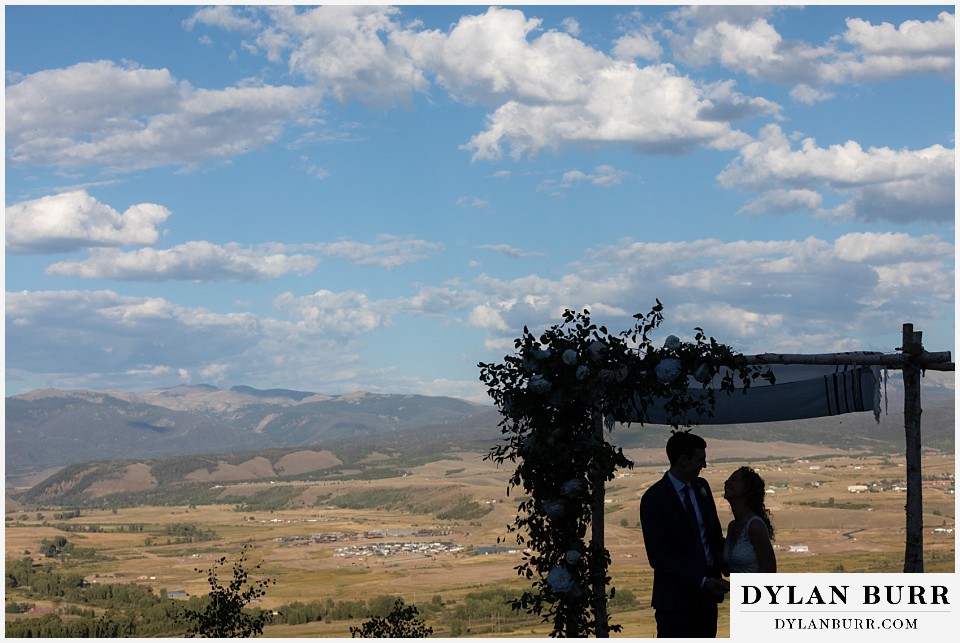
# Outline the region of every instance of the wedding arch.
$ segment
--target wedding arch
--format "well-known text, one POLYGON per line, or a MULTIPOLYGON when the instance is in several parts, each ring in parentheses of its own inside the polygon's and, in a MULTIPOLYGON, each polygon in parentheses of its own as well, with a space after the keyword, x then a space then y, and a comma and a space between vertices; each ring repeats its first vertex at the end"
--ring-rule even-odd
POLYGON ((776 421, 786 408, 798 418, 879 409, 879 368, 903 368, 908 407, 915 406, 915 418, 906 420, 908 472, 907 541, 905 571, 922 571, 922 521, 917 529, 919 486, 919 374, 921 369, 953 370, 949 353, 924 352, 919 336, 905 326, 902 354, 846 353, 822 355, 740 354, 696 328, 692 343, 670 336, 657 348, 650 335, 663 322, 663 305, 657 300, 650 313, 634 315, 634 326, 616 335, 591 322, 589 311, 564 311, 563 322, 535 336, 527 327, 515 342, 516 355, 505 356, 503 363, 479 364, 482 380, 501 413, 502 442, 491 449, 487 459, 517 465, 507 487, 524 491, 514 523, 507 527, 527 553, 515 570, 533 583, 512 606, 553 623, 552 636, 607 636, 621 627, 608 622, 607 601, 615 595, 608 573, 610 558, 604 539, 605 483, 613 479, 617 470, 633 464, 608 437, 617 423, 667 424, 678 430, 698 424, 726 423, 733 414, 737 421, 776 421), (817 383, 819 394, 812 391, 809 380, 777 385, 772 365, 852 366, 833 378, 832 387, 817 383), (775 400, 764 411, 764 397, 775 400), (915 476, 915 491, 911 495, 910 482, 915 476), (763 393, 744 395, 752 388, 763 393), (814 403, 799 402, 815 396, 814 403), (785 404, 784 395, 795 395, 785 404))

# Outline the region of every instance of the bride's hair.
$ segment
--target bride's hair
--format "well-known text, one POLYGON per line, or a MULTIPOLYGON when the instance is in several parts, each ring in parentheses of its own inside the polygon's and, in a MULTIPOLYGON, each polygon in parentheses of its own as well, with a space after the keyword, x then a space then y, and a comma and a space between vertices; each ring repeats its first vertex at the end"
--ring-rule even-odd
POLYGON ((747 466, 741 466, 739 471, 745 484, 747 504, 750 510, 757 514, 764 522, 767 528, 771 541, 774 541, 774 528, 771 521, 771 514, 765 505, 765 483, 761 476, 752 468, 747 466))

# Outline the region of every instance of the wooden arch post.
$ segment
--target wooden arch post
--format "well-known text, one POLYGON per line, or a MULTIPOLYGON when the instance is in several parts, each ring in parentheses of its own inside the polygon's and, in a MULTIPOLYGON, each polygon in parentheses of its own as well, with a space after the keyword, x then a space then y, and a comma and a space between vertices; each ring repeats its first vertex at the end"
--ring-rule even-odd
POLYGON ((864 354, 842 353, 809 355, 765 354, 746 356, 749 363, 775 365, 799 364, 881 366, 902 371, 904 384, 904 420, 907 500, 906 505, 904 573, 924 572, 923 553, 922 480, 921 467, 921 406, 920 383, 921 373, 926 370, 955 371, 950 351, 928 352, 922 346, 922 333, 914 331, 913 324, 903 323, 901 354, 864 354))
MULTIPOLYGON (((921 461, 921 413, 920 377, 923 370, 955 371, 950 351, 930 353, 924 350, 922 343, 922 333, 914 331, 913 324, 905 323, 903 327, 902 349, 900 354, 855 354, 851 353, 817 354, 764 354, 745 356, 749 364, 783 365, 794 364, 879 366, 902 370, 904 385, 904 420, 907 496, 906 508, 905 547, 903 572, 908 573, 920 573, 924 572, 923 549, 922 484, 921 461)), ((594 481, 591 503, 592 518, 592 544, 601 552, 605 544, 604 514, 605 481, 600 475, 594 481)), ((591 578, 597 637, 609 637, 609 629, 606 599, 606 568, 591 578)), ((592 417, 596 439, 603 440, 603 416, 596 410, 592 417)))
MULTIPOLYGON (((605 476, 598 468, 593 472, 591 506, 592 519, 591 526, 591 548, 596 552, 604 552, 605 544, 605 476)), ((594 564, 592 568, 593 574, 591 581, 592 600, 596 624, 596 638, 608 638, 610 631, 606 597, 607 575, 607 566, 594 564)), ((599 410, 594 410, 592 416, 594 428, 594 438, 600 442, 604 441, 604 419, 599 410)))
MULTIPOLYGON (((904 388, 904 420, 907 498, 906 496, 906 518, 904 564, 903 571, 907 573, 920 573, 924 572, 923 548, 922 478, 921 469, 921 388, 920 383, 921 367, 911 360, 902 368, 904 388)), ((923 353, 921 332, 914 332, 912 324, 903 324, 902 353, 909 358, 915 358, 923 353)))

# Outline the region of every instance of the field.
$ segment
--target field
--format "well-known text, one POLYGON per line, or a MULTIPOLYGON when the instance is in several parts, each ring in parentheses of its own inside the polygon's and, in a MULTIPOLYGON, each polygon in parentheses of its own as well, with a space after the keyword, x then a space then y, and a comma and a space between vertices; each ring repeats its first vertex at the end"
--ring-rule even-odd
MULTIPOLYGON (((482 454, 463 452, 413 468, 404 476, 384 479, 298 483, 221 483, 224 492, 241 499, 265 489, 281 487, 299 500, 295 509, 254 511, 235 504, 83 510, 69 525, 98 525, 104 533, 65 532, 53 526, 55 509, 22 507, 6 513, 5 558, 40 557, 41 541, 63 535, 78 547, 96 549, 98 559, 67 564, 97 583, 135 583, 169 591, 182 590, 193 596, 209 591, 205 571, 222 555, 233 561, 244 543, 251 543, 250 564, 263 563, 255 575, 276 579, 259 606, 271 609, 292 601, 368 599, 385 594, 402 596, 408 604, 424 605, 439 596, 445 606, 454 606, 472 592, 493 588, 526 588, 514 570, 523 555, 517 551, 484 552, 484 548, 508 548, 516 542, 504 542, 519 499, 506 496, 507 472, 482 459, 482 454), (182 544, 162 535, 164 526, 184 524, 215 532, 215 540, 182 544), (434 507, 456 505, 458 498, 479 503, 486 514, 438 519, 434 507), (354 506, 345 509, 323 503, 333 495, 352 498, 354 506), (127 525, 142 525, 143 531, 116 531, 127 525), (408 543, 407 549, 385 546, 393 542, 408 543), (448 543, 430 551, 424 543, 448 543)), ((724 526, 731 514, 719 494, 726 476, 743 463, 756 467, 768 484, 768 506, 773 513, 779 569, 785 572, 899 572, 902 567, 904 540, 904 464, 902 456, 865 456, 820 446, 711 440, 707 451, 709 466, 702 474, 712 485, 724 526)), ((626 452, 637 464, 607 486, 606 539, 611 554, 613 586, 635 593, 636 605, 612 611, 611 621, 623 625, 621 636, 650 637, 655 629, 649 602, 651 578, 638 525, 638 502, 644 490, 664 473, 662 449, 636 449, 626 452)), ((927 571, 954 572, 954 455, 930 451, 924 456, 924 556, 927 571)), ((462 636, 543 636, 551 629, 533 619, 505 621, 492 617, 463 623, 462 636)), ((266 627, 268 637, 349 637, 349 628, 366 619, 266 627)), ((452 635, 445 624, 428 620, 436 636, 452 635)), ((720 635, 729 633, 728 609, 722 605, 720 635)), ((7 601, 18 598, 8 590, 7 601)))

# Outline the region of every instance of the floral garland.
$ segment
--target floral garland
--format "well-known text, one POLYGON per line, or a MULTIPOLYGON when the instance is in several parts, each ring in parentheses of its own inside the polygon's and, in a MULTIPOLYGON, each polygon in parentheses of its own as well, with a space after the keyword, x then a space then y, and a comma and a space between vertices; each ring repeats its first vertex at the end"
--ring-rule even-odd
POLYGON ((617 469, 634 465, 607 437, 616 422, 644 422, 654 405, 661 405, 675 429, 696 423, 697 416, 711 414, 715 398, 714 377, 722 373, 719 390, 733 393, 738 378, 744 392, 757 377, 772 379, 772 374, 746 364, 742 356, 696 329, 695 342, 683 342, 670 335, 661 348, 654 348, 648 335, 662 323, 662 305, 659 300, 648 315, 635 315, 635 327, 616 336, 590 322, 589 312, 565 311, 562 322, 536 337, 525 327, 522 336, 515 341, 516 355, 505 357, 503 364, 479 364, 483 381, 503 417, 499 425, 505 437, 486 457, 498 463, 517 463, 507 489, 522 488, 526 496, 519 504, 517 518, 508 528, 526 552, 522 563, 516 567, 518 574, 533 581, 532 589, 513 602, 513 608, 553 621, 553 636, 583 636, 620 630, 620 626, 606 624, 606 602, 616 591, 611 587, 608 594, 610 553, 587 535, 594 515, 603 513, 602 496, 604 483, 613 479, 617 469), (706 394, 691 395, 687 385, 690 377, 701 383, 706 394))

